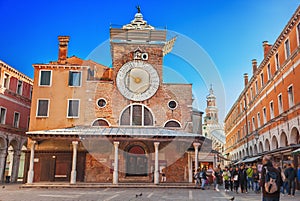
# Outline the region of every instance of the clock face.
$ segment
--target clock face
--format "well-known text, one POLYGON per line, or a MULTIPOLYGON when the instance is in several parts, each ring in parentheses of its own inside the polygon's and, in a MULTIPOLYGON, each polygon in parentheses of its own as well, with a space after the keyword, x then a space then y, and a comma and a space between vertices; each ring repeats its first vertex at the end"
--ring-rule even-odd
POLYGON ((159 77, 157 72, 151 64, 141 61, 133 61, 126 63, 122 66, 118 72, 116 80, 117 82, 117 86, 121 94, 126 98, 135 101, 142 101, 148 99, 153 96, 156 92, 159 86, 159 77))

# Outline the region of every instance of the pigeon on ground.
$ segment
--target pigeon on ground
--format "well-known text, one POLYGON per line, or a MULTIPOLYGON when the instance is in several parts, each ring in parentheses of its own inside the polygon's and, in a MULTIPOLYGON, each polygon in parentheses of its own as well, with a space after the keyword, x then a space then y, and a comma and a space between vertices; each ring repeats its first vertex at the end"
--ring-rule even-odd
POLYGON ((228 200, 232 201, 236 198, 234 197, 233 197, 228 200))
POLYGON ((142 194, 141 192, 140 194, 136 194, 136 198, 143 195, 142 194))

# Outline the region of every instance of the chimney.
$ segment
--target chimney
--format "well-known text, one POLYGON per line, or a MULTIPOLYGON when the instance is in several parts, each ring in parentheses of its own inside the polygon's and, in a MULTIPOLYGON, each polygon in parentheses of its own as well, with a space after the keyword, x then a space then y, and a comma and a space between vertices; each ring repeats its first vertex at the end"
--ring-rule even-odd
POLYGON ((244 82, 245 88, 247 86, 248 82, 248 74, 246 73, 244 73, 244 82))
POLYGON ((254 75, 257 69, 257 60, 256 59, 252 59, 252 63, 253 75, 254 75))
POLYGON ((63 64, 67 63, 66 62, 68 49, 68 44, 70 37, 68 36, 58 36, 59 44, 59 50, 58 59, 58 63, 63 64))
POLYGON ((264 56, 265 58, 266 56, 270 49, 271 49, 272 45, 268 44, 268 41, 263 41, 264 56))

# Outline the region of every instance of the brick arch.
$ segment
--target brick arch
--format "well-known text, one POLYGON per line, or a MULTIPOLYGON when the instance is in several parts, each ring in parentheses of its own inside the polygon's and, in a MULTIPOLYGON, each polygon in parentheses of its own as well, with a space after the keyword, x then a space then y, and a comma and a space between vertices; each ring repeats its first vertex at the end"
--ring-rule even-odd
POLYGON ((267 151, 270 151, 270 143, 268 139, 266 139, 265 142, 265 147, 264 145, 265 149, 263 150, 267 151))
POLYGON ((107 119, 101 118, 96 119, 94 122, 93 120, 92 126, 96 126, 109 127, 110 125, 109 121, 105 120, 107 119))
POLYGON ((248 154, 253 155, 253 149, 251 145, 249 151, 250 153, 248 154))
POLYGON ((264 151, 263 144, 260 140, 259 145, 259 150, 258 148, 259 153, 265 152, 264 151))
POLYGON ((280 135, 279 147, 284 147, 288 146, 288 140, 287 136, 285 132, 282 132, 280 135))
POLYGON ((272 150, 279 148, 278 147, 278 141, 275 135, 272 137, 272 142, 271 147, 272 145, 272 150))
POLYGON ((293 127, 291 131, 290 138, 289 143, 290 141, 290 145, 293 144, 298 144, 300 143, 300 139, 299 130, 295 127, 293 127))
POLYGON ((257 144, 254 145, 253 154, 256 155, 258 154, 258 149, 257 144))

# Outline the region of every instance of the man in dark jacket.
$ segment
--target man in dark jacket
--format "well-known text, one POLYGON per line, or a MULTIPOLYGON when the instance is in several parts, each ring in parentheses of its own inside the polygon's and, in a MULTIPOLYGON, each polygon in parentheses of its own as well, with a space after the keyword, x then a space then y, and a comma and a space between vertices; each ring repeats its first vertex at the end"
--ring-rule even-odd
POLYGON ((263 157, 263 166, 261 176, 260 184, 262 188, 262 194, 263 192, 262 201, 279 201, 280 199, 280 187, 282 184, 282 178, 280 173, 277 168, 274 168, 270 159, 270 156, 267 155, 263 157), (267 171, 271 172, 275 172, 277 174, 277 178, 278 178, 276 181, 278 188, 278 190, 273 193, 270 193, 266 192, 265 187, 266 173, 267 171))
POLYGON ((287 168, 286 169, 284 173, 288 182, 288 195, 290 196, 292 192, 292 196, 295 196, 295 184, 297 176, 296 170, 293 168, 292 164, 289 163, 287 168))

